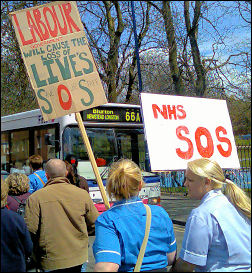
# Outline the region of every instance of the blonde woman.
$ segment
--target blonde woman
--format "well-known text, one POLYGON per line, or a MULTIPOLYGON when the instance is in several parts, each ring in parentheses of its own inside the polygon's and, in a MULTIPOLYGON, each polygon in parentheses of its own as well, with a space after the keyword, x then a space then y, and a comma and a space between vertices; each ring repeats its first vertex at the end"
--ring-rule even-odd
POLYGON ((9 191, 7 201, 7 207, 11 210, 17 212, 18 206, 19 208, 19 202, 15 199, 18 199, 20 202, 25 203, 25 200, 29 197, 31 193, 28 192, 30 188, 29 184, 30 180, 29 179, 25 174, 19 173, 12 173, 7 177, 5 181, 8 183, 9 187, 9 191))
POLYGON ((241 272, 251 271, 251 202, 249 197, 236 185, 230 180, 225 178, 223 171, 217 162, 204 158, 188 162, 188 167, 186 171, 186 178, 185 185, 188 189, 188 196, 197 200, 201 200, 200 205, 192 211, 187 220, 182 247, 178 260, 172 270, 180 272, 191 272, 194 270, 197 272, 207 272, 218 271, 222 272, 243 271, 241 272))
MULTIPOLYGON (((116 201, 112 207, 98 217, 95 223, 95 239, 93 247, 93 251, 95 259, 95 271, 109 271, 111 272, 122 271, 126 272, 133 271, 145 233, 146 217, 146 210, 141 200, 138 196, 139 192, 143 186, 143 181, 141 171, 137 165, 132 161, 128 159, 123 159, 112 164, 108 177, 106 187, 110 198, 114 197, 116 201)), ((153 205, 149 205, 151 212, 151 223, 149 237, 142 264, 141 271, 153 270, 158 272, 163 271, 167 271, 166 267, 175 261, 176 253, 176 242, 172 222, 165 210, 159 206, 153 205)))

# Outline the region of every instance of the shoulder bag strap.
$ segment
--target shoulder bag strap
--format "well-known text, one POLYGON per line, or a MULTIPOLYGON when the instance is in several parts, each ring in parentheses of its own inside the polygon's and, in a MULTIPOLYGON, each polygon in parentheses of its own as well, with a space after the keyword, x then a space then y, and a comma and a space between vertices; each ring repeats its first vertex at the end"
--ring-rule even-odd
POLYGON ((144 204, 147 213, 146 217, 146 221, 145 234, 138 257, 137 262, 134 269, 134 272, 140 272, 141 267, 143 258, 145 253, 145 251, 147 244, 150 230, 151 220, 151 211, 149 206, 144 204))
POLYGON ((23 202, 20 200, 15 196, 10 195, 10 197, 14 198, 19 204, 23 202))
POLYGON ((45 185, 45 183, 37 173, 34 173, 34 175, 35 175, 39 178, 43 185, 45 185))

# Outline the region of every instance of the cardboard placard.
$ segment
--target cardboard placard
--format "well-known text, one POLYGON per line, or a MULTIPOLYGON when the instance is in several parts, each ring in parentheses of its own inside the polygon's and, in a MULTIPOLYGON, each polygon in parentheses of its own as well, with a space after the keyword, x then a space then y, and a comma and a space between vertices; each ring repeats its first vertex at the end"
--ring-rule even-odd
POLYGON ((43 117, 45 121, 107 103, 107 101, 95 62, 92 56, 79 14, 76 1, 56 1, 51 3, 22 10, 13 12, 10 14, 15 31, 20 47, 22 55, 31 83, 36 95, 43 117))
POLYGON ((76 119, 78 123, 84 143, 88 149, 88 153, 106 208, 110 207, 91 147, 79 111, 101 105, 107 103, 107 101, 98 72, 83 29, 76 2, 72 1, 57 1, 51 3, 14 12, 10 14, 15 31, 20 47, 22 55, 31 83, 36 95, 42 114, 44 120, 46 121, 60 117, 75 112, 76 119))
POLYGON ((152 172, 153 171, 179 170, 187 168, 187 162, 199 158, 204 157, 216 160, 222 168, 240 168, 240 165, 232 129, 232 126, 227 107, 226 101, 222 100, 201 98, 141 93, 141 100, 143 116, 152 172))

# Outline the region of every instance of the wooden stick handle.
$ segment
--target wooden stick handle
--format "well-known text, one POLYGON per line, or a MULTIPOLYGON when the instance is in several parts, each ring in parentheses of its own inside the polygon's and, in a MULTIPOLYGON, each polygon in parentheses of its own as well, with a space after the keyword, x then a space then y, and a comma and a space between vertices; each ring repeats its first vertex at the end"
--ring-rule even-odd
POLYGON ((89 140, 80 114, 79 112, 77 113, 75 113, 75 117, 81 132, 81 133, 84 143, 86 146, 89 158, 94 172, 96 177, 97 181, 106 209, 110 209, 110 205, 107 198, 104 186, 102 182, 94 156, 89 140))

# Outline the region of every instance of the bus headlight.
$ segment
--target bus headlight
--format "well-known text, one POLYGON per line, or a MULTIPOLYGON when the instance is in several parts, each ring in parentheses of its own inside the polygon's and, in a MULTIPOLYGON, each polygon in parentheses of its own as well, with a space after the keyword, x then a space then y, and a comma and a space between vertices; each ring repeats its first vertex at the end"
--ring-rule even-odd
POLYGON ((148 198, 148 204, 155 205, 160 205, 160 197, 151 197, 153 198, 148 198))

